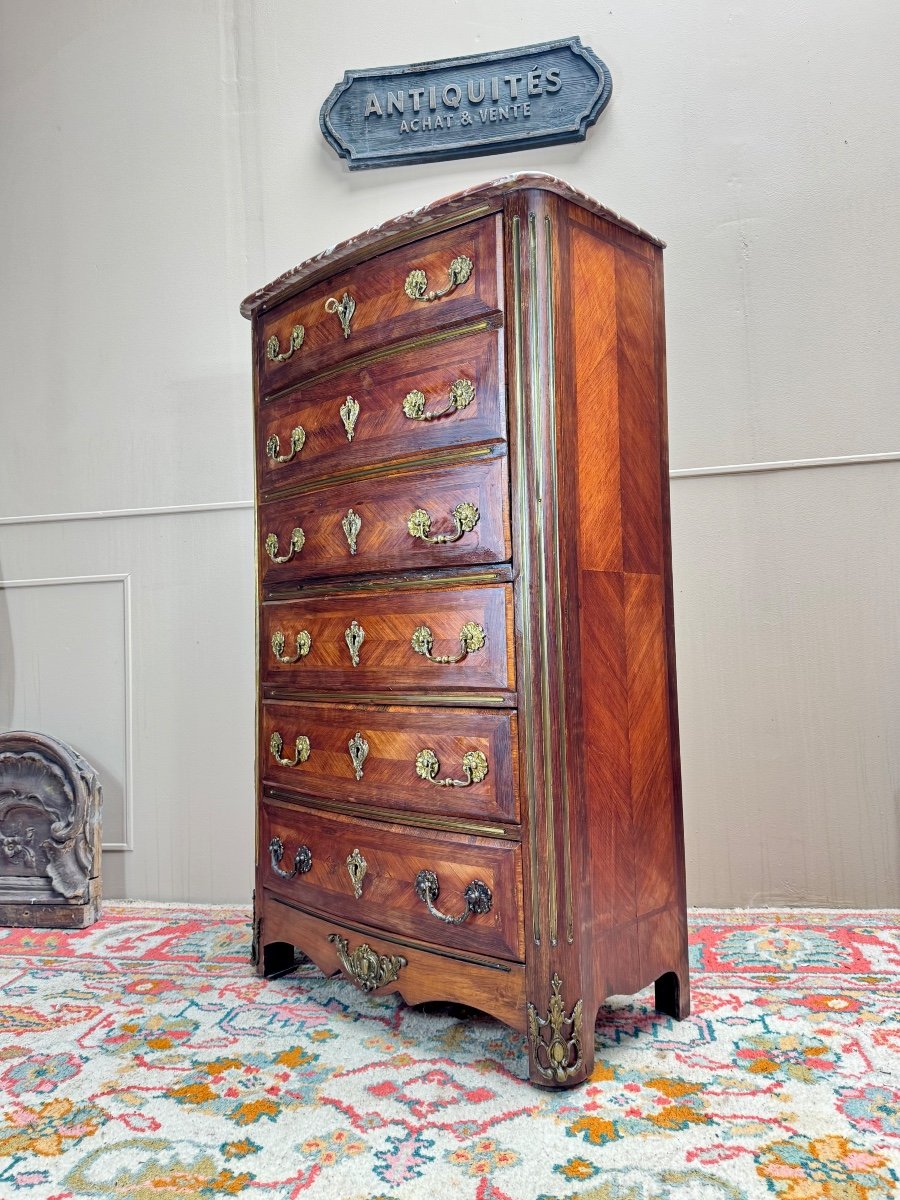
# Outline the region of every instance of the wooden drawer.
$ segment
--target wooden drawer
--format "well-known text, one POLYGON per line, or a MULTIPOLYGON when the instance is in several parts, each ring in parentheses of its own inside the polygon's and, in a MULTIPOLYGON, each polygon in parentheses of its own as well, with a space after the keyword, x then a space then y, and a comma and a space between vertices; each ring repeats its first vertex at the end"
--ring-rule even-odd
POLYGON ((441 341, 303 385, 259 407, 256 474, 263 499, 277 489, 302 486, 305 481, 395 459, 412 458, 441 449, 506 439, 506 423, 501 330, 490 330, 480 334, 441 341))
POLYGON ((511 691, 515 688, 512 589, 509 584, 476 587, 434 588, 403 592, 383 591, 263 604, 260 617, 260 672, 264 687, 289 692, 332 690, 382 694, 412 692, 436 693, 472 691, 467 703, 478 704, 480 692, 511 691))
POLYGON ((394 707, 388 708, 265 702, 261 710, 259 759, 264 782, 318 797, 402 810, 510 822, 518 820, 515 783, 517 775, 515 714, 504 711, 394 707), (443 779, 455 779, 461 786, 440 785, 443 779))
POLYGON ((451 970, 443 951, 380 932, 361 922, 341 923, 312 916, 282 897, 267 896, 266 939, 287 944, 292 954, 294 945, 300 946, 328 977, 340 970, 364 991, 399 992, 410 1005, 438 1000, 455 1002, 485 1011, 525 1033, 526 1023, 524 966, 511 961, 455 954, 451 970))
POLYGON ((266 395, 343 360, 383 347, 392 342, 496 312, 502 305, 502 249, 500 216, 493 215, 386 253, 312 287, 260 317, 258 345, 261 394, 266 395), (330 300, 340 303, 347 294, 355 305, 346 337, 339 313, 325 309, 330 300), (424 296, 446 291, 436 299, 416 298, 410 272, 425 272, 424 296), (467 260, 472 265, 467 277, 451 285, 450 264, 467 260))
POLYGON ((506 561, 510 557, 507 460, 504 456, 438 470, 400 473, 324 487, 300 496, 263 505, 259 509, 260 563, 264 584, 295 583, 309 578, 506 561), (418 511, 427 514, 418 528, 429 525, 426 538, 453 537, 453 541, 428 541, 410 531, 409 521, 418 511))
POLYGON ((390 932, 445 946, 517 960, 523 959, 521 862, 519 844, 439 832, 420 833, 401 826, 349 820, 340 816, 268 803, 263 805, 260 838, 261 885, 321 914, 367 923, 390 932), (433 907, 449 917, 470 913, 462 924, 448 924, 432 914, 417 892, 416 879, 425 870, 437 876, 438 894, 433 907), (489 890, 490 911, 478 911, 486 894, 480 887, 471 907, 465 896, 472 883, 481 883, 489 890), (361 862, 356 895, 347 859, 361 862))

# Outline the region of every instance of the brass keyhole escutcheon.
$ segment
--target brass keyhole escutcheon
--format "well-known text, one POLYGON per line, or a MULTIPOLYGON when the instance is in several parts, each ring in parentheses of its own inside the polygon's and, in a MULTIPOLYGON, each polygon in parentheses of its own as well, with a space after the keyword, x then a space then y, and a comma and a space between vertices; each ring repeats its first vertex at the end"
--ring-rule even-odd
POLYGON ((341 523, 349 548, 351 556, 355 556, 357 552, 357 538, 361 528, 362 522, 361 518, 351 507, 342 519, 341 523))
POLYGON ((363 765, 369 752, 369 744, 359 731, 351 738, 348 744, 348 749, 354 769, 355 776, 358 782, 363 779, 363 765))
POLYGON ((338 411, 347 437, 348 442, 352 442, 355 430, 356 423, 360 412, 360 406, 359 402, 355 400, 353 396, 348 395, 338 411))
POLYGON ((368 864, 358 848, 355 848, 346 860, 346 864, 353 888, 355 898, 359 900, 362 896, 363 881, 367 871, 368 864))
POLYGON ((360 659, 359 652, 365 638, 365 633, 361 625, 354 619, 345 631, 344 635, 350 654, 352 664, 354 668, 359 666, 360 659))
POLYGON ((354 299, 348 292, 344 292, 339 302, 335 297, 327 298, 324 305, 326 312, 337 315, 340 321, 344 338, 350 338, 350 323, 356 308, 356 303, 354 299))

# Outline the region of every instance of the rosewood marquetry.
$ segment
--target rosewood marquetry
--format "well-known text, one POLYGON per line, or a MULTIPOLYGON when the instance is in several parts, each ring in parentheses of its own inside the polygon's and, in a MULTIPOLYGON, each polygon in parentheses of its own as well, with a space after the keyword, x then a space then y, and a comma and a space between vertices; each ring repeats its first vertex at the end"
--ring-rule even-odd
POLYGON ((400 592, 387 583, 378 590, 263 604, 260 610, 259 665, 263 694, 282 697, 290 693, 365 691, 383 695, 395 692, 429 692, 446 701, 447 688, 468 693, 468 704, 478 705, 489 695, 493 703, 515 705, 514 613, 512 584, 453 587, 441 585, 400 592))
POLYGON ((322 798, 335 797, 360 804, 384 805, 386 797, 392 808, 507 822, 518 821, 515 777, 515 714, 508 711, 457 709, 450 720, 440 708, 413 707, 369 708, 358 706, 266 702, 261 709, 259 763, 264 782, 322 798), (422 751, 431 751, 440 765, 432 779, 416 761, 422 751), (464 759, 470 753, 484 756, 483 772, 474 770, 472 783, 467 781, 464 759), (356 767, 348 744, 359 733, 367 748, 363 762, 356 767), (293 765, 282 765, 293 758, 298 735, 309 739, 309 756, 293 765), (272 735, 278 732, 284 745, 277 759, 271 748, 272 735), (446 779, 457 781, 456 786, 439 782, 446 779))
POLYGON ((266 848, 266 861, 262 864, 264 885, 319 913, 372 926, 401 935, 515 961, 522 959, 524 947, 522 912, 520 846, 516 843, 369 821, 295 807, 277 807, 267 801, 261 830, 266 848), (465 890, 475 879, 483 882, 493 895, 490 911, 460 925, 448 924, 430 912, 414 888, 418 873, 428 869, 436 874, 440 889, 434 906, 446 915, 457 916, 466 911, 465 890), (278 837, 286 849, 279 865, 289 870, 298 845, 307 845, 311 853, 311 868, 286 880, 274 870, 269 846, 273 837, 278 837), (365 866, 356 896, 346 861, 356 850, 365 866))
POLYGON ((260 973, 285 971, 299 948, 329 974, 341 971, 363 991, 398 991, 409 1003, 453 1000, 488 1012, 525 1033, 531 1078, 538 1085, 566 1088, 591 1076, 594 1019, 605 998, 655 985, 656 1007, 678 1019, 689 1011, 683 844, 671 584, 661 243, 632 224, 550 176, 521 175, 463 193, 369 231, 296 268, 243 302, 254 332, 259 630, 258 821, 254 948, 260 973))
POLYGON ((506 441, 506 391, 503 370, 503 330, 490 329, 466 336, 453 336, 303 383, 260 405, 257 470, 261 493, 269 498, 312 480, 367 468, 385 461, 429 458, 437 451, 506 441), (301 445, 297 450, 292 444, 292 434, 301 445))
POLYGON ((463 459, 440 469, 424 468, 343 481, 260 505, 258 518, 259 556, 263 584, 374 572, 499 562, 510 558, 507 456, 488 449, 488 456, 474 461, 463 459), (411 531, 410 521, 416 513, 423 513, 418 533, 411 531), (302 546, 297 550, 294 530, 301 530, 302 546))
POLYGON ((432 336, 447 325, 482 321, 502 307, 503 262, 501 245, 502 227, 496 215, 382 255, 362 267, 339 271, 261 318, 258 341, 262 394, 270 394, 358 354, 379 352, 385 348, 384 330, 390 327, 392 339, 432 336), (412 299, 405 288, 412 271, 424 273, 424 295, 448 288, 450 264, 461 259, 479 267, 444 296, 441 303, 412 299), (339 315, 326 309, 329 300, 341 301, 346 293, 356 306, 349 322, 349 335, 345 337, 339 315), (293 330, 303 329, 300 345, 293 330))

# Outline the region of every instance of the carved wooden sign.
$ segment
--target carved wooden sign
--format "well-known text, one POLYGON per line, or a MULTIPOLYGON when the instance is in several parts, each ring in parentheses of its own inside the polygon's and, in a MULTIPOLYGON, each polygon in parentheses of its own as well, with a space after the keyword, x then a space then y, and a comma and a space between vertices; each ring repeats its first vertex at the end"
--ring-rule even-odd
POLYGON ((398 67, 347 71, 321 108, 320 123, 324 137, 353 170, 475 156, 582 140, 610 99, 612 83, 608 67, 577 37, 497 52, 398 67))

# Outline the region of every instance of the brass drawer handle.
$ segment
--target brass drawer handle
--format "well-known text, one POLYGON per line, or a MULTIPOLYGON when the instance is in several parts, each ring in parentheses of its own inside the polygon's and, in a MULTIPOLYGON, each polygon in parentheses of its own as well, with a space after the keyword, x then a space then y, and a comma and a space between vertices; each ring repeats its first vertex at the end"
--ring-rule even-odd
POLYGON ((469 751, 463 755, 462 764, 466 779, 458 780, 447 777, 438 780, 437 775, 440 769, 440 763, 433 749, 427 748, 419 751, 416 758, 415 767, 417 775, 424 780, 430 781, 437 786, 461 788, 482 782, 488 773, 488 762, 482 751, 469 751))
POLYGON ((447 406, 435 412, 425 412, 426 397, 420 390, 413 390, 406 395, 402 404, 404 414, 409 420, 431 421, 454 413, 467 407, 475 399, 475 385, 468 379, 459 379, 450 385, 450 396, 447 406))
POLYGON ((401 969, 407 965, 407 959, 401 955, 380 955, 364 942, 350 953, 348 940, 335 933, 328 936, 328 941, 335 945, 337 957, 343 968, 352 981, 363 990, 369 992, 396 980, 401 969))
POLYGON ((292 356, 303 344, 305 336, 305 329, 303 325, 295 325, 291 330, 288 347, 284 352, 280 352, 279 337, 273 334, 267 341, 267 359, 274 363, 282 363, 288 361, 292 356))
POLYGON ((271 561, 276 564, 283 564, 289 562, 295 554, 299 554, 305 544, 305 536, 302 528, 296 526, 291 533, 290 548, 288 553, 282 556, 278 556, 278 537, 273 532, 267 535, 265 541, 265 547, 271 561))
POLYGON ((410 535, 432 544, 445 544, 458 541, 464 533, 471 532, 480 519, 479 509, 471 502, 463 502, 456 505, 452 513, 455 524, 455 531, 451 534, 429 535, 432 521, 430 514, 425 509, 417 509, 408 517, 407 526, 410 535))
POLYGON ((280 631, 273 633, 271 640, 271 646, 274 657, 283 664, 292 664, 309 654, 311 647, 311 637, 307 631, 302 630, 296 634, 296 653, 292 656, 284 654, 285 644, 286 639, 284 633, 280 631))
POLYGON ((421 870, 415 880, 415 890, 418 897, 425 904, 432 915, 443 922, 452 925, 461 925, 472 915, 483 915, 489 912, 492 906, 492 891, 484 882, 476 879, 469 883, 464 892, 465 910, 461 915, 453 916, 441 912, 433 906, 440 893, 439 883, 436 874, 429 870, 421 870))
POLYGON ((472 260, 464 254, 453 259, 448 268, 448 277, 449 281, 446 287, 440 290, 432 291, 427 291, 427 276, 425 271, 419 268, 411 270, 405 280, 404 289, 408 297, 415 301, 431 302, 440 299, 454 290, 456 286, 463 284, 470 278, 473 268, 472 260))
POLYGON ((280 455, 280 438, 273 433, 268 439, 266 445, 267 457, 275 463, 281 464, 289 462, 302 450, 306 439, 306 433, 302 426, 297 426, 291 431, 290 438, 291 453, 280 455))
POLYGON ((356 302, 349 293, 345 292, 339 302, 333 296, 325 301, 325 311, 331 314, 336 314, 339 318, 345 339, 350 337, 350 323, 356 308, 356 302))
POLYGON ((432 662, 439 664, 456 664, 464 660, 468 654, 482 650, 486 641, 485 632, 482 626, 474 622, 467 622, 462 627, 459 634, 461 653, 455 656, 436 656, 431 653, 434 639, 431 630, 426 624, 415 629, 411 639, 412 648, 418 654, 422 655, 432 662))
POLYGON ((269 843, 269 850, 272 870, 283 879, 291 879, 300 874, 304 874, 310 871, 312 867, 312 853, 308 846, 302 844, 298 848, 294 857, 292 870, 288 871, 283 869, 279 864, 284 855, 284 848, 282 840, 274 836, 269 843))
POLYGON ((270 750, 273 757, 278 764, 284 767, 295 767, 309 758, 311 749, 309 739, 304 735, 298 736, 295 741, 295 754, 293 760, 281 756, 283 745, 283 738, 278 731, 272 733, 270 740, 270 750))

